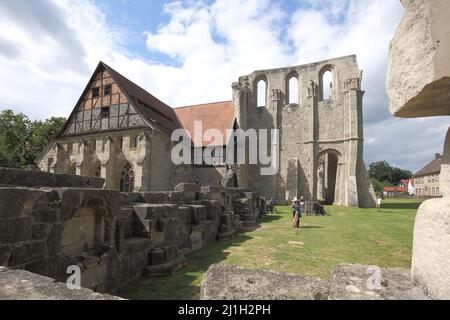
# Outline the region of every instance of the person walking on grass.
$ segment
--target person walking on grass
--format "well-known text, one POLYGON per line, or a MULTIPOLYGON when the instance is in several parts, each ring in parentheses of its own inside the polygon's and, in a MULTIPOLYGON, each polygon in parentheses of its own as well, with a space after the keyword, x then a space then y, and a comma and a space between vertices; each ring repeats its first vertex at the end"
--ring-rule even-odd
POLYGON ((292 202, 293 216, 293 220, 294 228, 299 228, 301 213, 301 200, 299 200, 296 196, 292 202))
POLYGON ((381 207, 382 201, 381 197, 377 199, 377 203, 376 206, 378 210, 378 212, 381 212, 381 207))

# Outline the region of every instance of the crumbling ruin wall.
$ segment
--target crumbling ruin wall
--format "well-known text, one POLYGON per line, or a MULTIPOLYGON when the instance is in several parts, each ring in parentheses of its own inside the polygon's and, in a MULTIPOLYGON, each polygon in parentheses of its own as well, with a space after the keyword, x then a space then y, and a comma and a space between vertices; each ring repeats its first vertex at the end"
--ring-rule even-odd
MULTIPOLYGON (((401 0, 406 10, 405 14, 391 43, 387 88, 390 100, 390 109, 393 114, 400 117, 425 117, 450 115, 450 27, 448 20, 450 13, 450 7, 447 0, 401 0)), ((415 221, 412 264, 412 279, 423 287, 433 296, 440 299, 450 299, 450 171, 450 127, 444 146, 444 154, 440 181, 443 199, 435 199, 424 202, 419 209, 415 221)))
MULTIPOLYGON (((79 266, 81 270, 81 286, 103 292, 113 292, 143 274, 150 276, 170 275, 185 263, 185 255, 216 241, 233 238, 241 228, 245 230, 255 225, 258 214, 256 196, 247 189, 229 189, 218 187, 201 187, 195 183, 177 185, 174 191, 160 192, 121 193, 116 190, 77 188, 49 188, 8 186, 0 188, 0 266, 16 269, 23 269, 64 282, 71 275, 67 273, 69 266, 79 266)), ((72 185, 79 183, 78 176, 67 176, 69 180, 73 177, 72 185)), ((41 172, 48 179, 56 175, 41 172)), ((21 175, 14 171, 14 175, 21 175)))
POLYGON ((331 192, 332 196, 328 200, 331 204, 360 207, 375 207, 375 199, 370 192, 370 182, 365 177, 366 170, 363 160, 363 92, 361 88, 362 74, 358 67, 356 56, 352 55, 303 65, 269 70, 260 70, 239 78, 239 81, 233 84, 233 98, 236 109, 236 119, 240 129, 279 129, 279 145, 267 138, 267 150, 277 150, 279 155, 280 169, 275 175, 261 175, 261 165, 240 165, 239 185, 247 187, 267 198, 281 203, 291 201, 294 197, 303 195, 307 200, 318 201, 319 188, 318 173, 322 158, 331 154, 336 156, 335 167, 329 175, 334 181, 331 192), (325 80, 325 74, 331 74, 329 81, 325 80), (330 96, 325 95, 329 88, 330 96))

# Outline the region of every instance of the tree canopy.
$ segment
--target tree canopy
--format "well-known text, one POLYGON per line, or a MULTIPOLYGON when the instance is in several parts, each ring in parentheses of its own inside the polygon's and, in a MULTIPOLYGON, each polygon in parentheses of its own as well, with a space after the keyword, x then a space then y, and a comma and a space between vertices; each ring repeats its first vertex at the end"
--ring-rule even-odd
POLYGON ((385 187, 398 185, 401 179, 410 179, 413 175, 411 171, 392 166, 386 161, 379 161, 369 165, 369 174, 376 193, 380 195, 383 191, 385 187))
POLYGON ((31 121, 27 116, 22 113, 15 113, 11 110, 4 110, 0 112, 0 166, 4 167, 23 168, 33 164, 37 157, 43 149, 56 135, 65 123, 66 119, 62 117, 54 117, 41 121, 37 120, 31 121))

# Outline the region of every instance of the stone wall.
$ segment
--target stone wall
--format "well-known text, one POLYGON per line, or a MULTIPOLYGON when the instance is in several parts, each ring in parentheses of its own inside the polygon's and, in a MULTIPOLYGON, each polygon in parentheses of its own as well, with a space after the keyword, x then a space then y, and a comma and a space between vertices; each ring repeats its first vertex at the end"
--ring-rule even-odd
POLYGON ((0 300, 85 300, 122 300, 121 298, 105 294, 100 294, 88 289, 83 288, 75 290, 69 289, 65 284, 56 282, 54 279, 26 271, 22 270, 10 270, 4 267, 0 267, 0 300))
POLYGON ((16 269, 23 269, 64 282, 68 279, 68 266, 76 265, 81 268, 81 286, 103 292, 112 292, 144 274, 150 276, 169 275, 184 264, 185 255, 218 240, 233 238, 240 229, 249 229, 255 225, 260 212, 256 196, 247 189, 228 189, 217 187, 201 187, 196 184, 179 184, 174 191, 158 192, 121 193, 116 190, 107 190, 80 188, 46 188, 0 187, 0 265, 16 269))
POLYGON ((85 177, 66 174, 51 174, 46 172, 38 171, 24 170, 8 168, 0 168, 0 186, 16 186, 18 185, 26 187, 48 187, 52 188, 65 187, 75 187, 98 188, 102 188, 104 184, 104 179, 96 177, 85 177))
POLYGON ((363 160, 362 99, 364 93, 361 89, 362 73, 358 68, 356 56, 348 56, 294 67, 255 71, 251 74, 240 77, 238 82, 233 84, 233 97, 236 108, 236 118, 240 129, 278 129, 280 134, 279 146, 268 139, 268 149, 277 148, 280 155, 280 172, 272 176, 264 176, 260 174, 261 165, 241 165, 238 185, 248 187, 265 197, 280 202, 290 201, 296 196, 303 195, 306 199, 314 201, 318 199, 318 182, 319 160, 331 153, 337 157, 332 179, 336 182, 332 191, 331 203, 338 205, 369 207, 375 206, 375 200, 370 193, 370 183, 365 176, 366 169, 363 160), (324 98, 324 85, 323 74, 328 71, 332 72, 330 99, 324 98), (298 100, 289 102, 289 81, 293 78, 297 79, 298 100), (265 106, 257 106, 258 92, 258 84, 262 80, 266 85, 265 106))

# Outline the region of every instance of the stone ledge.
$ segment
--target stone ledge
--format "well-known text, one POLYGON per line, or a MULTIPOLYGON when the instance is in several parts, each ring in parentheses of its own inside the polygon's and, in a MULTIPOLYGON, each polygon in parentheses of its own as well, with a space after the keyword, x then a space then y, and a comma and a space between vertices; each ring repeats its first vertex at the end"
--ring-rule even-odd
POLYGON ((323 300, 328 298, 328 283, 323 280, 305 276, 260 270, 252 270, 239 267, 214 264, 209 269, 205 276, 202 284, 200 296, 202 300, 323 300))
POLYGON ((0 300, 123 300, 122 298, 110 295, 97 293, 91 290, 83 288, 78 290, 71 290, 67 288, 65 284, 57 282, 53 279, 22 270, 10 270, 4 267, 0 267, 0 300))
POLYGON ((333 270, 330 282, 330 292, 329 299, 332 300, 429 300, 430 298, 418 287, 414 285, 411 279, 411 272, 409 269, 397 268, 379 268, 375 266, 370 266, 354 264, 342 264, 333 270))
POLYGON ((205 275, 201 288, 200 299, 205 300, 330 300, 429 300, 432 299, 412 283, 410 269, 392 268, 384 269, 371 266, 352 264, 343 264, 333 270, 330 281, 300 275, 260 270, 253 270, 240 267, 215 264, 211 266, 205 275))

